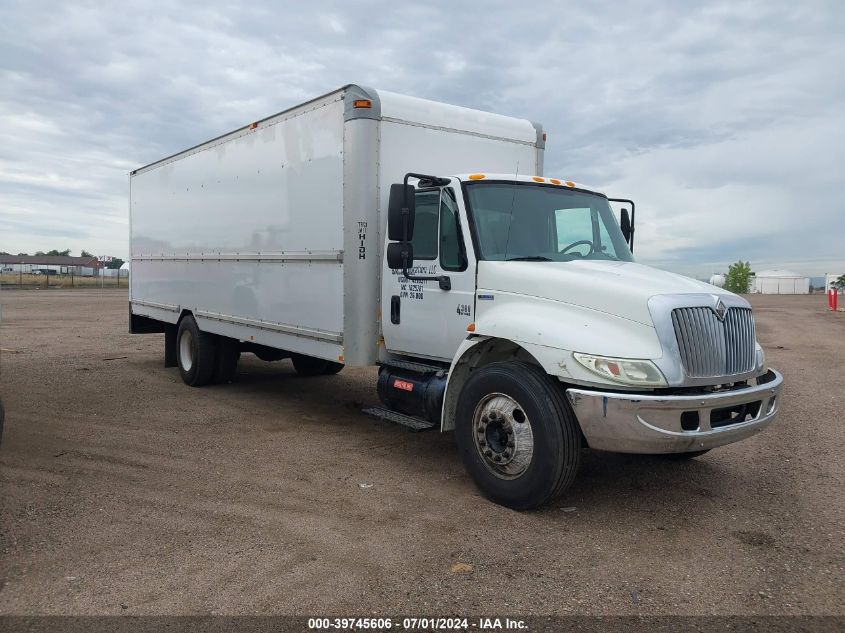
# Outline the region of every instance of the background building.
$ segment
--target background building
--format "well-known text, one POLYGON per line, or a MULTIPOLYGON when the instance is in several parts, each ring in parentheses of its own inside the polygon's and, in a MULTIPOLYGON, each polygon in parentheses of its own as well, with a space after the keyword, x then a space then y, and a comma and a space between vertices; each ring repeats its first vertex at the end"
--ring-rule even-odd
POLYGON ((94 257, 53 256, 43 255, 22 256, 12 255, 0 255, 0 271, 10 273, 32 273, 39 272, 50 275, 50 270, 54 274, 71 274, 79 276, 98 276, 104 265, 94 257))
POLYGON ((809 294, 810 282, 810 278, 788 270, 775 269, 773 270, 767 270, 756 273, 752 283, 752 292, 763 294, 809 294))

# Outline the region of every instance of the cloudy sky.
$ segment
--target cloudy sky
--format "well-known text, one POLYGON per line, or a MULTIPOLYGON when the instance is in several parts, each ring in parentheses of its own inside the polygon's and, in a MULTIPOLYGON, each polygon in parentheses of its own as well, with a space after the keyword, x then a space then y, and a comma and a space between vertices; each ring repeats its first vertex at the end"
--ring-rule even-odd
POLYGON ((693 2, 636 1, 545 3, 497 2, 264 2, 50 2, 4 0, 0 5, 0 250, 12 252, 70 248, 127 257, 127 171, 350 82, 541 121, 549 133, 545 173, 583 182, 638 202, 638 260, 702 277, 742 257, 756 268, 787 267, 812 275, 845 270, 845 6, 838 0, 693 2))

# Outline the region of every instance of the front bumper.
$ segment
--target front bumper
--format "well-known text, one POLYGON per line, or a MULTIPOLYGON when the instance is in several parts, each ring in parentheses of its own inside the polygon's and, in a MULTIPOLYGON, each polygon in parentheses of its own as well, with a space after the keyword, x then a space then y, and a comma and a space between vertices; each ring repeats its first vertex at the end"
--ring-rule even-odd
POLYGON ((702 395, 678 395, 666 396, 602 392, 572 388, 566 391, 587 442, 590 448, 614 452, 652 454, 689 452, 710 449, 747 438, 765 429, 776 418, 779 408, 783 377, 779 372, 771 369, 757 379, 758 384, 741 389, 702 395))

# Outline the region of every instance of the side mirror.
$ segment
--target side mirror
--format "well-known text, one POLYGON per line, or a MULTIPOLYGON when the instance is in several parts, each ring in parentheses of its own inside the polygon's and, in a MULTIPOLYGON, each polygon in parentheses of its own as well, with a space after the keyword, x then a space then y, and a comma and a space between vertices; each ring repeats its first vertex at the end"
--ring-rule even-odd
POLYGON ((393 241, 411 240, 413 235, 415 212, 415 190, 412 185, 392 184, 390 190, 388 209, 388 240, 393 241), (403 217, 403 208, 407 208, 407 235, 403 234, 404 215, 403 217))
POLYGON ((389 268, 397 270, 402 270, 413 265, 413 245, 409 242, 390 242, 387 248, 387 263, 389 268))
POLYGON ((631 233, 632 235, 631 226, 631 222, 628 210, 626 207, 621 210, 621 218, 620 227, 624 238, 626 243, 630 243, 631 233))

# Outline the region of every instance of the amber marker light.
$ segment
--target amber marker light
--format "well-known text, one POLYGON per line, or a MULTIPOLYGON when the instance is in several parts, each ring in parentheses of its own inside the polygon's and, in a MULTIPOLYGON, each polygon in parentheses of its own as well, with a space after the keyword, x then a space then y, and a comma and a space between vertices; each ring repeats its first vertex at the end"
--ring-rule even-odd
POLYGON ((537 182, 545 182, 545 179, 541 177, 535 176, 533 176, 532 179, 537 182))
POLYGON ((468 325, 466 329, 469 332, 475 332, 476 328, 476 326, 474 322, 468 325))
POLYGON ((468 176, 469 180, 480 180, 485 178, 485 174, 472 174, 468 176))
POLYGON ((361 99, 353 101, 353 108, 372 108, 372 101, 367 99, 361 99))
POLYGON ((561 183, 561 181, 557 179, 553 178, 551 178, 548 180, 552 183, 556 185, 560 185, 561 183))

